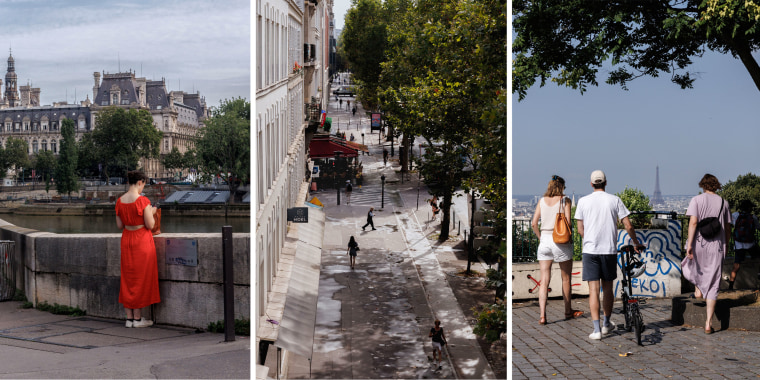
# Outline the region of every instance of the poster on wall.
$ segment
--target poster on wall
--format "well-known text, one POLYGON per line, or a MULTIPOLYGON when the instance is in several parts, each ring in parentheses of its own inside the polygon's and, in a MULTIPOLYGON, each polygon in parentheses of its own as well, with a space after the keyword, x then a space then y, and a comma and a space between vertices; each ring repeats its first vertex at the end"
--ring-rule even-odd
POLYGON ((167 264, 172 265, 197 266, 198 265, 197 240, 191 239, 183 239, 167 238, 165 241, 165 255, 167 264))

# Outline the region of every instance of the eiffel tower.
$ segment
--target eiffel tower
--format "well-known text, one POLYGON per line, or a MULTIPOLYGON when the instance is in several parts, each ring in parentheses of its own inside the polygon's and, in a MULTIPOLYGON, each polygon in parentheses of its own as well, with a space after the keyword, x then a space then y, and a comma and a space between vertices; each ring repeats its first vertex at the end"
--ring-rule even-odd
POLYGON ((655 188, 653 196, 650 202, 652 206, 657 205, 664 205, 665 203, 660 190, 659 179, 659 166, 657 166, 656 169, 656 177, 655 188))

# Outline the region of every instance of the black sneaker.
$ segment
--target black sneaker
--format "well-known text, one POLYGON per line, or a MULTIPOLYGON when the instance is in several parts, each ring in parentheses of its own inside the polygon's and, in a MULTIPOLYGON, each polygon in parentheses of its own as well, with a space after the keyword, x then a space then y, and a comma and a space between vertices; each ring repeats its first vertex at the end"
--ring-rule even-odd
POLYGON ((733 290, 734 288, 734 281, 728 281, 729 287, 728 285, 728 290, 733 290))

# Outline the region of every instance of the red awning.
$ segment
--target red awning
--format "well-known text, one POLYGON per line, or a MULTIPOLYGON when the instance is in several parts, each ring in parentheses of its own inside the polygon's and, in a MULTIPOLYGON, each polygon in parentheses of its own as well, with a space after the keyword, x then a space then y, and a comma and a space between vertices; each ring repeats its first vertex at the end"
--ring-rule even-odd
POLYGON ((357 150, 329 139, 312 139, 309 146, 310 156, 311 159, 320 158, 331 158, 335 157, 335 151, 340 151, 342 157, 358 157, 357 150))

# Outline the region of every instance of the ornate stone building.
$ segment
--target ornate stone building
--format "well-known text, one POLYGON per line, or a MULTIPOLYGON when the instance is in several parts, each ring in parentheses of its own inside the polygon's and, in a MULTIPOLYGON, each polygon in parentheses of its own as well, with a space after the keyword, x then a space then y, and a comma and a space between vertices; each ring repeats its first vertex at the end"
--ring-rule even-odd
MULTIPOLYGON (((208 110, 204 98, 197 94, 190 94, 180 91, 167 91, 164 78, 160 81, 150 81, 145 78, 136 77, 134 71, 125 73, 103 74, 97 72, 93 73, 94 82, 92 111, 96 113, 104 107, 114 106, 130 109, 148 109, 152 115, 155 127, 163 132, 163 140, 161 144, 160 154, 164 155, 170 152, 176 146, 181 154, 191 148, 193 139, 208 117, 208 110)), ((141 169, 150 177, 165 177, 169 175, 168 171, 164 169, 159 159, 145 159, 141 159, 141 169)))
MULTIPOLYGON (((12 137, 22 139, 28 143, 30 156, 41 150, 50 150, 57 155, 61 138, 60 126, 63 119, 69 118, 75 120, 77 141, 95 127, 97 113, 105 107, 113 106, 130 109, 145 109, 151 112, 154 126, 163 132, 163 139, 160 150, 161 155, 168 154, 175 146, 182 154, 192 147, 194 138, 208 117, 208 111, 205 100, 199 93, 191 94, 180 91, 167 91, 165 81, 153 81, 138 77, 132 71, 113 74, 94 72, 93 101, 88 98, 78 104, 69 104, 61 102, 46 106, 40 106, 40 89, 28 85, 20 87, 20 96, 17 90, 17 75, 15 71, 15 61, 12 55, 8 59, 8 68, 5 78, 5 88, 4 97, 0 99, 0 144, 4 147, 8 138, 12 137)), ((168 177, 169 173, 160 163, 160 159, 141 159, 141 169, 150 177, 168 177)))

